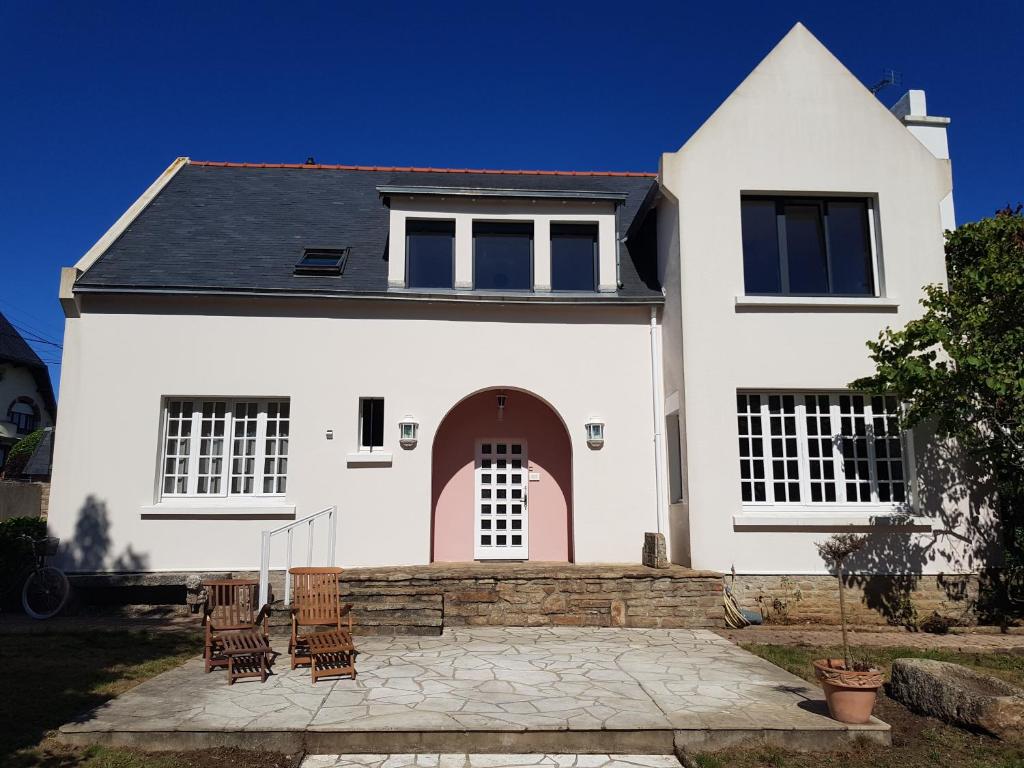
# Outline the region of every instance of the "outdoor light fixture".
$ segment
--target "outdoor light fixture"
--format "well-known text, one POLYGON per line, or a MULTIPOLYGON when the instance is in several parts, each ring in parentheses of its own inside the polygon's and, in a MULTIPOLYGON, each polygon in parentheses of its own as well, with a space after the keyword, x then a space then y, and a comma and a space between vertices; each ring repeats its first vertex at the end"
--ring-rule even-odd
POLYGON ((587 443, 590 448, 595 449, 600 449, 604 444, 604 422, 597 419, 591 418, 585 423, 587 443))
POLYGON ((498 422, 503 420, 504 412, 507 402, 507 395, 503 394, 497 395, 498 422))
POLYGON ((399 443, 403 449, 412 449, 417 445, 418 439, 418 423, 412 416, 406 415, 399 423, 400 436, 399 443))

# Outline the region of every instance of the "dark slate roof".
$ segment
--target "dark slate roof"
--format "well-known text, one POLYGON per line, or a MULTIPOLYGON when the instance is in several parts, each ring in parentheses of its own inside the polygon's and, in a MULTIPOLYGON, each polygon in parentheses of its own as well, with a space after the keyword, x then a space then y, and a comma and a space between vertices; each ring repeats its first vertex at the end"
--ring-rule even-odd
MULTIPOLYGON (((48 369, 42 360, 28 344, 14 326, 0 312, 0 362, 6 362, 25 367, 30 369, 39 391, 45 401, 45 405, 51 414, 55 414, 56 403, 48 369)), ((2 403, 0 407, 6 409, 8 404, 2 403)))
POLYGON ((45 367, 44 363, 16 329, 1 312, 0 314, 0 361, 14 363, 30 367, 45 367))
POLYGON ((48 427, 44 429, 43 435, 22 471, 22 475, 35 476, 47 476, 51 474, 53 447, 53 427, 48 427))
MULTIPOLYGON (((453 172, 400 169, 356 169, 349 167, 272 167, 241 164, 187 163, 150 204, 76 283, 76 290, 214 291, 256 293, 386 294, 387 288, 388 210, 376 187, 390 185, 618 193, 626 196, 619 213, 620 234, 626 234, 657 181, 649 174, 577 174, 542 172, 453 172), (296 276, 293 269, 305 246, 351 248, 343 276, 296 276)), ((662 292, 653 277, 656 253, 621 247, 621 290, 604 298, 659 300, 662 292)))

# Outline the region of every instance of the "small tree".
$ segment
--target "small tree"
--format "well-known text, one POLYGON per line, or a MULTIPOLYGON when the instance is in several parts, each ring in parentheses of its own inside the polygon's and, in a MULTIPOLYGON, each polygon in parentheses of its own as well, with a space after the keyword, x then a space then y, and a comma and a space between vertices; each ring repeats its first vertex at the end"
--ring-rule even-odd
POLYGON ((876 368, 874 375, 852 382, 850 388, 897 395, 906 405, 902 426, 908 429, 925 422, 934 423, 938 437, 952 438, 993 485, 1011 583, 1018 582, 1024 571, 1024 217, 1019 206, 946 233, 946 259, 948 286, 935 284, 924 287, 923 315, 900 330, 887 329, 868 345, 876 368))
POLYGON ((839 590, 842 642, 845 668, 852 671, 854 667, 849 648, 847 632, 847 623, 843 567, 846 558, 863 547, 866 543, 868 538, 864 535, 850 534, 837 534, 822 542, 817 543, 817 549, 822 558, 835 566, 838 578, 839 590))

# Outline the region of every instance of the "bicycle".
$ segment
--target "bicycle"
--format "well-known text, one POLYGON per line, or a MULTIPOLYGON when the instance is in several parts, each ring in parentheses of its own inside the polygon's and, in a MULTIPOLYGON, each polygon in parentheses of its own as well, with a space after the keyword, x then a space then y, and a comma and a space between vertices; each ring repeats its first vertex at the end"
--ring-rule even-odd
POLYGON ((27 541, 32 551, 33 565, 23 572, 24 581, 21 592, 22 606, 27 615, 38 620, 48 619, 58 614, 64 607, 70 595, 70 583, 63 571, 54 566, 46 565, 46 558, 56 555, 59 547, 59 539, 52 537, 37 539, 24 535, 18 538, 27 541))

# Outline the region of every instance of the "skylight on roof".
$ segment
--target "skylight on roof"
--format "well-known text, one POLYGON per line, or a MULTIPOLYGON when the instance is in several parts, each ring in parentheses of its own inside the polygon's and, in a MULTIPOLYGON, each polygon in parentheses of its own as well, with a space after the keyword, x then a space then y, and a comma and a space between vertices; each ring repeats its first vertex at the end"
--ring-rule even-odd
POLYGON ((349 248, 334 248, 313 247, 304 249, 302 256, 295 266, 294 273, 301 275, 339 275, 343 273, 349 252, 349 248))

